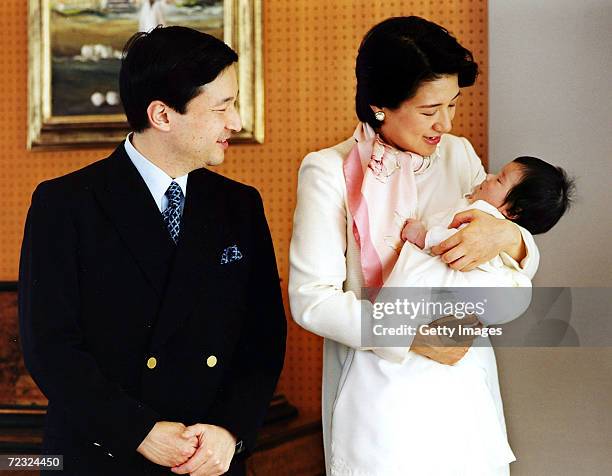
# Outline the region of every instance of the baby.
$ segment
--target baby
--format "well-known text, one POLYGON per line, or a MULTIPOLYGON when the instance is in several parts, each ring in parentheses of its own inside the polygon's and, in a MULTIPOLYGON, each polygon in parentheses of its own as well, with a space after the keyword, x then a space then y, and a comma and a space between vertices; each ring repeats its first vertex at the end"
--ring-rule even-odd
POLYGON ((443 241, 455 233, 457 229, 447 228, 457 213, 470 209, 479 209, 501 219, 506 218, 525 228, 533 235, 543 233, 551 229, 569 208, 574 187, 574 183, 562 168, 554 166, 534 157, 519 157, 504 166, 498 175, 489 174, 485 180, 469 194, 459 201, 455 209, 432 215, 423 222, 413 219, 408 219, 401 233, 402 240, 411 242, 422 249, 427 250, 443 241))

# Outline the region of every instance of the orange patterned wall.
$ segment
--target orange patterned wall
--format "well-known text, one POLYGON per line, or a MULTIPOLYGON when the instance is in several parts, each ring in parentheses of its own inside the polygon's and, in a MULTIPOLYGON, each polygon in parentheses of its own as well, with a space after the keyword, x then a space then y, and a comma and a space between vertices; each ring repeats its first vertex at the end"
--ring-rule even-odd
MULTIPOLYGON (((386 0, 264 0, 264 41, 266 112, 266 137, 264 145, 241 145, 230 148, 224 165, 216 170, 228 176, 254 185, 261 191, 276 247, 277 258, 285 287, 285 299, 288 267, 288 251, 295 200, 296 176, 301 159, 306 153, 341 141, 352 133, 356 120, 353 110, 355 54, 362 35, 375 23, 389 16, 413 14, 423 16, 444 25, 472 50, 483 71, 477 86, 466 91, 455 120, 455 132, 470 138, 476 150, 485 158, 487 141, 487 84, 487 13, 485 0, 390 1, 386 0)), ((55 152, 26 152, 27 87, 27 0, 1 0, 0 5, 0 95, 3 108, 0 121, 0 280, 17 280, 18 258, 24 220, 32 190, 40 181, 72 171, 107 155, 110 150, 82 150, 55 152)), ((288 352, 280 389, 302 409, 315 411, 320 407, 321 340, 298 328, 291 320, 289 327, 288 352)))

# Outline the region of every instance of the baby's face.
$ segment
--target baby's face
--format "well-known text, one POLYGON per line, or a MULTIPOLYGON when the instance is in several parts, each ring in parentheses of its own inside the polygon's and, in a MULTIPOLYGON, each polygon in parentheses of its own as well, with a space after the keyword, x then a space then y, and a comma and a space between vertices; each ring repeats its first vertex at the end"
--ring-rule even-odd
POLYGON ((510 190, 522 180, 522 169, 520 165, 514 162, 510 162, 503 167, 498 175, 488 174, 486 180, 476 187, 468 198, 473 202, 477 200, 483 200, 498 208, 503 213, 503 206, 505 198, 510 190))

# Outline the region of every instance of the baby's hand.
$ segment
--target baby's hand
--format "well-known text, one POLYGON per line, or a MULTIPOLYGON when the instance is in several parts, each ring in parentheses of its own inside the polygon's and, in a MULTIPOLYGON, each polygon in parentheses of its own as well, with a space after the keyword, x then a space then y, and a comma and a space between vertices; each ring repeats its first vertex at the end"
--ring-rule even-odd
POLYGON ((425 245, 425 238, 427 231, 423 223, 418 220, 412 219, 408 219, 405 224, 403 229, 401 233, 401 237, 403 241, 408 241, 423 249, 425 245))

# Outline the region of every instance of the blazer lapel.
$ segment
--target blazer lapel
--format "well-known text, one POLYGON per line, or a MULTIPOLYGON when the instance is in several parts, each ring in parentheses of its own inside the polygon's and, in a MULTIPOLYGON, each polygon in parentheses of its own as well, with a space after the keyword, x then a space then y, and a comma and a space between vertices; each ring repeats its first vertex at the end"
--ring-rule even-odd
POLYGON ((205 169, 199 169, 189 174, 186 200, 181 223, 181 229, 177 246, 175 260, 169 275, 167 288, 153 336, 151 350, 156 351, 166 342, 191 314, 198 299, 202 299, 203 285, 207 275, 211 276, 209 271, 219 262, 224 237, 222 200, 214 200, 216 180, 210 180, 210 172, 205 169))
POLYGON ((160 297, 164 294, 168 265, 174 251, 174 245, 167 230, 160 212, 146 184, 129 158, 122 143, 115 151, 108 160, 107 174, 105 182, 96 192, 100 204, 116 227, 123 240, 138 264, 146 278, 160 297))

